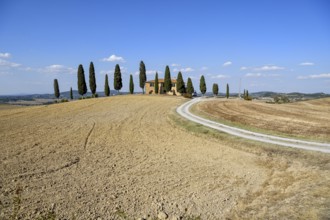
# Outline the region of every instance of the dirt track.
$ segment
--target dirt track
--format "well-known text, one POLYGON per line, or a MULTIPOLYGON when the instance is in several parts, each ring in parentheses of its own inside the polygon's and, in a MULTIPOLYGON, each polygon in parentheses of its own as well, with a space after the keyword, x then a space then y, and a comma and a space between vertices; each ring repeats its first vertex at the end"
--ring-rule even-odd
MULTIPOLYGON (((330 143, 323 143, 306 141, 290 138, 286 138, 254 132, 244 129, 242 129, 216 122, 214 120, 210 120, 206 118, 200 117, 197 115, 190 112, 190 108, 194 105, 199 104, 204 107, 203 105, 209 106, 208 102, 212 102, 212 104, 219 102, 219 99, 213 99, 197 98, 183 104, 176 109, 179 114, 187 119, 222 132, 224 132, 238 137, 266 143, 274 144, 282 146, 290 147, 307 150, 317 151, 325 153, 330 153, 330 143)), ((210 106, 208 109, 210 110, 210 106)))
MULTIPOLYGON (((14 213, 25 219, 40 217, 53 210, 57 218, 98 219, 133 219, 145 217, 155 218, 163 210, 170 218, 175 217, 186 219, 199 216, 203 219, 219 219, 223 218, 280 217, 295 218, 302 216, 319 218, 329 213, 329 195, 328 188, 330 180, 328 158, 318 154, 304 155, 307 159, 317 157, 317 163, 310 165, 302 161, 293 161, 289 154, 287 159, 280 154, 260 151, 242 150, 251 144, 224 138, 220 140, 188 131, 177 125, 170 116, 175 108, 185 100, 179 98, 148 96, 118 96, 37 107, 0 110, 0 161, 1 219, 5 219, 14 213), (21 205, 15 205, 15 197, 21 199, 21 205), (14 207, 19 207, 17 214, 14 207)), ((296 157, 295 151, 292 155, 296 157)))
POLYGON ((285 104, 267 104, 263 102, 253 101, 252 102, 234 99, 220 99, 213 101, 198 104, 197 108, 204 113, 223 121, 239 125, 247 126, 249 130, 257 128, 262 132, 287 136, 309 139, 316 141, 330 142, 330 98, 321 99, 285 104))

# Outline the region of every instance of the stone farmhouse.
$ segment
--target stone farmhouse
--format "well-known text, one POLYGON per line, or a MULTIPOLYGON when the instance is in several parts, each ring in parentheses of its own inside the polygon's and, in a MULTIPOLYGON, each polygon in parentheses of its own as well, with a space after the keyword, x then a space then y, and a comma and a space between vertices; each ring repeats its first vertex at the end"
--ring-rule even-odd
MULTIPOLYGON (((145 83, 145 88, 146 94, 155 94, 155 80, 150 80, 145 83)), ((178 92, 177 91, 177 80, 175 79, 171 79, 172 85, 171 91, 167 93, 167 94, 171 95, 182 95, 178 92)), ((158 94, 166 94, 165 88, 164 87, 164 79, 159 79, 158 82, 158 87, 159 89, 158 94)))

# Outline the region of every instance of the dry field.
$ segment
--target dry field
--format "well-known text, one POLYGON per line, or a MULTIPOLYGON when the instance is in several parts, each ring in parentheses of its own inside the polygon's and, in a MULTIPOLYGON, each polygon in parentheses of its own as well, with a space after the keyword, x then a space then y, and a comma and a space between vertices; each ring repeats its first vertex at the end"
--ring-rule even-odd
POLYGON ((330 98, 326 98, 322 99, 286 104, 270 104, 255 101, 251 102, 235 99, 230 99, 228 100, 222 99, 200 103, 194 108, 194 111, 211 118, 226 123, 266 133, 276 134, 283 136, 296 137, 304 139, 308 139, 321 141, 330 142, 330 98))
POLYGON ((174 109, 186 100, 180 98, 161 96, 126 96, 100 98, 43 106, 0 110, 0 202, 0 219, 50 219, 55 216, 59 219, 156 219, 159 214, 167 215, 169 219, 325 219, 330 215, 330 156, 321 153, 301 151, 248 141, 213 131, 182 119, 175 114, 174 109))

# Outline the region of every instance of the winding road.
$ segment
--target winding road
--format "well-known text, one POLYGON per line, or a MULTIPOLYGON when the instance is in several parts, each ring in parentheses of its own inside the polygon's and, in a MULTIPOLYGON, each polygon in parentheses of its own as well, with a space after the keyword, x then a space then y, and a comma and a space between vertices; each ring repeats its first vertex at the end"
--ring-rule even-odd
POLYGON ((321 152, 330 153, 330 144, 326 143, 322 143, 306 141, 269 135, 253 132, 246 130, 229 126, 210 120, 203 118, 193 114, 188 109, 193 105, 199 102, 211 100, 215 100, 213 99, 200 98, 196 98, 192 100, 183 104, 177 108, 177 113, 189 120, 217 130, 223 132, 236 136, 256 141, 278 145, 288 147, 298 148, 301 149, 321 152))

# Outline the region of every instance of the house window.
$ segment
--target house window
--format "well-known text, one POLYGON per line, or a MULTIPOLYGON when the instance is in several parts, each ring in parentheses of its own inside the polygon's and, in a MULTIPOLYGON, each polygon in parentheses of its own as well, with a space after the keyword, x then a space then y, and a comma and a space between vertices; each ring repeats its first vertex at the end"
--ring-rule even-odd
POLYGON ((150 87, 154 87, 154 83, 150 83, 150 87))

